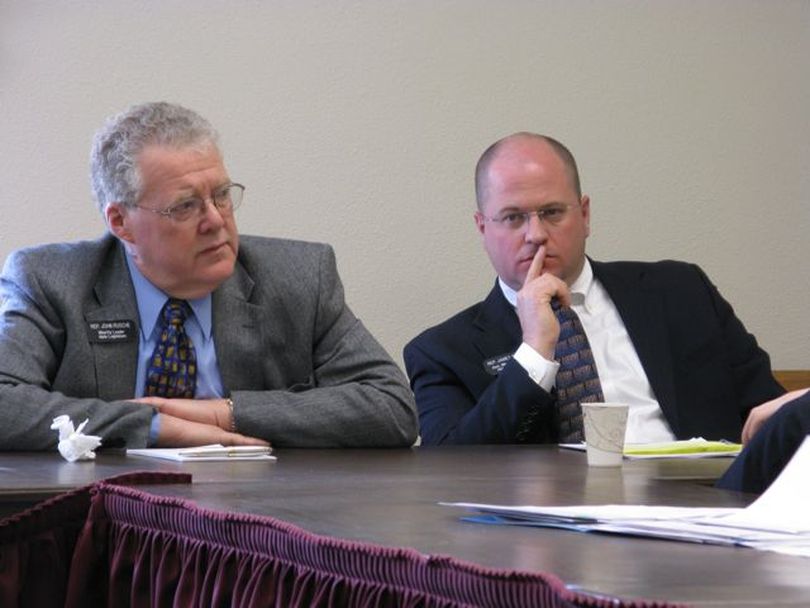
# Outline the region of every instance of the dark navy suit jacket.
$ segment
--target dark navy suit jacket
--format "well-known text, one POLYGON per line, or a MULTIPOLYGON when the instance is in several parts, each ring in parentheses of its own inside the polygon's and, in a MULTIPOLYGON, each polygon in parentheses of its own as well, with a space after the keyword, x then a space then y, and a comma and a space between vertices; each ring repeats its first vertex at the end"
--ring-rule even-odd
MULTIPOLYGON (((602 283, 616 306, 636 350, 653 391, 676 437, 739 440, 743 423, 750 409, 785 392, 772 376, 769 358, 699 267, 681 262, 621 262, 601 263, 591 261, 595 277, 602 283)), ((541 389, 511 357, 498 373, 493 362, 504 355, 511 355, 520 346, 522 334, 516 312, 504 297, 497 283, 486 299, 416 337, 404 348, 404 360, 420 413, 421 436, 424 444, 457 443, 514 443, 518 434, 527 434, 536 442, 556 442, 554 395, 541 389)))
POLYGON ((762 493, 776 479, 810 432, 810 391, 785 404, 764 423, 716 485, 721 488, 756 493, 762 493))

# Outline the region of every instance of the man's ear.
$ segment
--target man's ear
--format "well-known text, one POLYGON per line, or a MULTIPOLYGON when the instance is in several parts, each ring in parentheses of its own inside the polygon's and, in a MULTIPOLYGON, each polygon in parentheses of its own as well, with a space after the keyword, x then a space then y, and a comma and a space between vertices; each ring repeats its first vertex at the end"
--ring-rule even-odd
POLYGON ((475 224, 478 231, 482 236, 485 231, 485 220, 483 215, 480 211, 476 211, 474 215, 475 224))
POLYGON ((587 195, 583 195, 580 201, 580 205, 584 220, 585 230, 586 237, 590 235, 590 200, 587 195))
POLYGON ((128 214, 129 210, 121 203, 114 202, 107 205, 104 212, 107 225, 110 232, 122 241, 132 243, 133 239, 129 226, 129 218, 128 214))

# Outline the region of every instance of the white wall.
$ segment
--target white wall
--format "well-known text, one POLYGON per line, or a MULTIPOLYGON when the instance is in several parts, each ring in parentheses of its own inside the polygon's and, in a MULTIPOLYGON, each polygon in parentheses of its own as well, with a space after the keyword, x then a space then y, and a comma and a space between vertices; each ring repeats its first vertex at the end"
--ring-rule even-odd
POLYGON ((88 142, 106 117, 135 102, 166 99, 197 109, 221 130, 231 176, 249 186, 238 220, 242 232, 328 241, 335 246, 350 305, 399 361, 402 345, 423 328, 484 297, 494 277, 474 230, 472 170, 479 153, 496 138, 520 129, 548 133, 568 144, 579 160, 584 190, 592 196, 593 231, 588 250, 597 260, 682 258, 702 265, 781 368, 809 367, 810 244, 810 3, 806 0, 601 0, 398 0, 256 0, 70 1, 0 0, 0 259, 15 248, 37 243, 95 237, 104 229, 90 198, 87 176, 88 142))

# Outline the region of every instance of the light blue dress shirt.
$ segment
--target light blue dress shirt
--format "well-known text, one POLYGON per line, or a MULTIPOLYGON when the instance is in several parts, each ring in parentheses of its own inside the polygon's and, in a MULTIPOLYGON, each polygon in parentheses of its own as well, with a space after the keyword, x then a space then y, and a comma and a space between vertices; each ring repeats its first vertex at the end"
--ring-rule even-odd
MULTIPOLYGON (((194 347, 197 359, 197 373, 195 399, 223 398, 224 390, 217 363, 212 324, 212 298, 210 294, 202 298, 187 300, 194 314, 185 320, 185 329, 194 347)), ((145 278, 127 253, 126 258, 134 288, 139 312, 139 339, 138 362, 134 394, 136 398, 144 396, 146 378, 149 362, 160 335, 159 315, 169 296, 145 278)), ((156 414, 152 420, 149 438, 150 445, 154 445, 157 439, 159 427, 159 418, 156 414)))

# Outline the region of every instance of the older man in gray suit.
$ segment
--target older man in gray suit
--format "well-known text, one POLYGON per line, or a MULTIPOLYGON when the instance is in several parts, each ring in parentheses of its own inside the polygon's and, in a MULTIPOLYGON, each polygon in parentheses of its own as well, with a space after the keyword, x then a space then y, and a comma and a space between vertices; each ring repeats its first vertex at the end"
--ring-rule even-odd
POLYGON ((408 446, 415 440, 417 428, 414 402, 401 371, 347 307, 332 250, 328 245, 238 235, 233 212, 242 200, 243 187, 229 179, 213 128, 198 114, 174 104, 152 103, 133 107, 110 120, 96 135, 91 155, 92 188, 110 233, 95 241, 41 246, 13 253, 5 263, 0 284, 0 449, 35 450, 55 448, 57 435, 49 429, 52 417, 66 413, 77 423, 89 418, 85 432, 102 436, 105 445, 148 446, 186 446, 212 443, 293 446, 408 446))

